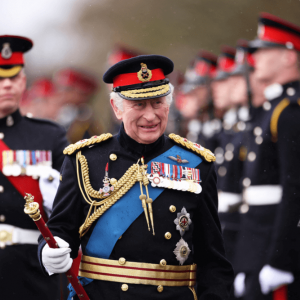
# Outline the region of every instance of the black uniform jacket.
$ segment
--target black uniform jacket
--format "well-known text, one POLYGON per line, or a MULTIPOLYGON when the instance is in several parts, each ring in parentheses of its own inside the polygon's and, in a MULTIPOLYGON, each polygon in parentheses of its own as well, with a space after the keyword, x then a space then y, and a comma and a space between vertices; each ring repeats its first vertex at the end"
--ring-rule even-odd
POLYGON ((256 109, 252 121, 253 131, 249 132, 247 140, 248 156, 244 168, 244 178, 249 178, 252 185, 281 185, 283 190, 282 198, 280 204, 264 205, 250 205, 248 212, 242 216, 242 225, 238 250, 240 271, 249 271, 258 270, 267 264, 279 269, 300 273, 300 259, 299 255, 300 243, 300 231, 297 225, 299 219, 300 205, 299 199, 300 195, 299 177, 300 161, 299 151, 300 145, 300 108, 299 104, 300 88, 299 82, 293 82, 284 85, 282 94, 269 102, 271 106, 267 106, 256 109), (276 122, 272 123, 277 133, 277 138, 272 137, 270 126, 272 117, 276 122), (286 102, 288 106, 281 106, 286 102))
MULTIPOLYGON (((139 216, 125 232, 115 245, 109 259, 116 260, 123 256, 127 261, 159 264, 161 259, 165 259, 168 265, 180 265, 173 252, 180 238, 180 234, 173 222, 184 206, 191 216, 192 222, 189 230, 182 236, 192 251, 183 265, 196 263, 198 267, 197 281, 198 285, 198 299, 222 299, 226 299, 230 289, 233 276, 232 267, 225 257, 222 237, 217 212, 217 200, 216 177, 213 164, 203 160, 199 167, 201 174, 203 192, 197 195, 187 192, 172 190, 166 190, 153 202, 153 208, 155 235, 148 231, 144 213, 139 216), (172 213, 168 208, 173 204, 176 208, 176 213, 172 213), (169 240, 165 238, 165 232, 170 232, 172 236, 169 240)), ((131 166, 136 163, 143 155, 145 159, 145 163, 163 153, 177 143, 163 135, 155 143, 148 145, 139 144, 128 136, 122 127, 118 135, 91 148, 83 148, 82 153, 86 158, 88 162, 91 185, 96 190, 102 187, 106 163, 109 162, 109 177, 119 179, 127 170, 131 166), (109 160, 110 154, 116 154, 118 158, 114 161, 109 160)), ((48 225, 53 234, 60 237, 69 243, 72 250, 71 256, 76 258, 79 246, 81 243, 83 254, 94 227, 94 225, 80 241, 78 231, 85 219, 90 206, 85 202, 79 189, 77 180, 75 154, 66 157, 61 171, 62 179, 55 199, 53 212, 49 221, 48 225)), ((122 283, 95 280, 84 287, 92 299, 194 299, 192 292, 186 287, 164 287, 163 292, 159 293, 156 286, 131 284, 126 292, 121 290, 122 283)), ((39 250, 41 256, 41 250, 45 242, 41 240, 39 250)), ((138 198, 133 205, 142 205, 138 198)), ((181 159, 189 159, 187 156, 181 159)))
MULTIPOLYGON (((38 245, 20 244, 15 245, 8 245, 4 248, 0 250, 0 273, 1 299, 47 299, 51 300, 56 299, 60 299, 58 295, 59 291, 58 283, 56 278, 47 278, 40 269, 39 263, 36 254, 38 245)), ((7 117, 0 119, 0 130, 4 142, 11 150, 52 150, 52 156, 53 168, 59 170, 63 161, 63 157, 62 152, 67 142, 64 129, 52 122, 43 120, 33 119, 21 116, 18 110, 11 115, 13 122, 11 126, 7 126, 7 117)), ((1 224, 7 224, 25 229, 38 230, 32 219, 24 213, 24 195, 21 195, 7 179, 1 171, 0 174, 0 184, 3 188, 3 192, 0 195, 0 216, 1 224)))

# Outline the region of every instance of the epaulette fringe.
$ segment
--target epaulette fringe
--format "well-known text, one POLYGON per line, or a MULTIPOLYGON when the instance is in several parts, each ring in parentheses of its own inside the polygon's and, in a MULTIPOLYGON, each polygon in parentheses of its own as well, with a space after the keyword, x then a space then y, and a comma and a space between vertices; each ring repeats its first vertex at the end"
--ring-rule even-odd
POLYGON ((215 156, 214 155, 210 150, 205 148, 198 144, 194 143, 190 141, 185 138, 183 138, 178 135, 171 133, 170 135, 169 133, 169 138, 173 140, 177 143, 201 155, 206 161, 211 162, 216 160, 215 156))
POLYGON ((76 144, 71 144, 64 149, 63 153, 66 155, 66 154, 70 155, 74 153, 75 151, 94 144, 102 142, 111 138, 112 138, 112 134, 108 133, 104 133, 106 134, 102 134, 99 136, 94 136, 89 139, 82 140, 75 143, 76 144))

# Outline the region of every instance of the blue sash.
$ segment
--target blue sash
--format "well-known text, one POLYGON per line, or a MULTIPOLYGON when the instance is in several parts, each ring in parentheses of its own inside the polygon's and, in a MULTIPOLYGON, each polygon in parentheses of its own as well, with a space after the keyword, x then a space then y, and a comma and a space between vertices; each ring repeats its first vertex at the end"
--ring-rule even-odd
MULTIPOLYGON (((90 237, 85 250, 85 254, 89 256, 108 259, 115 245, 119 238, 139 216, 140 214, 144 213, 141 202, 139 198, 140 194, 140 189, 138 181, 128 192, 111 207, 99 218, 90 237)), ((187 150, 175 145, 167 151, 147 163, 148 167, 148 173, 151 173, 151 162, 154 161, 176 165, 183 165, 169 159, 168 156, 174 156, 178 155, 182 157, 182 159, 186 159, 190 162, 183 164, 184 167, 194 168, 200 164, 202 160, 199 156, 187 150)), ((154 201, 164 190, 164 188, 152 187, 149 183, 148 187, 150 196, 154 201)))

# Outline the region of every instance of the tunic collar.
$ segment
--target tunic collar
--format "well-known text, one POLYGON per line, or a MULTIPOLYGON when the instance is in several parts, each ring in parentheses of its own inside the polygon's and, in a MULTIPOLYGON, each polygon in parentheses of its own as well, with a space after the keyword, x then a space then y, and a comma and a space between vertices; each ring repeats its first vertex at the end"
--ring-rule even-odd
POLYGON ((163 147, 165 142, 164 135, 160 136, 157 141, 151 144, 142 144, 137 142, 126 134, 123 123, 122 122, 119 132, 117 136, 118 140, 122 147, 136 155, 141 156, 145 156, 152 152, 154 152, 162 148, 163 147))
POLYGON ((11 114, 8 115, 3 118, 0 118, 0 126, 3 127, 11 127, 13 126, 20 121, 21 121, 22 117, 19 110, 17 110, 11 114))

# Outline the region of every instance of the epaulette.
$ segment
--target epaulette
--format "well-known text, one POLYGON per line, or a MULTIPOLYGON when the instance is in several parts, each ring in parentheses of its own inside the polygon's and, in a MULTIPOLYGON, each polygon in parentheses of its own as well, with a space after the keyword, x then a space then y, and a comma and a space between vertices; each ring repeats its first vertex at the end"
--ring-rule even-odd
POLYGON ((102 142, 111 138, 112 136, 112 134, 108 133, 104 134, 99 135, 101 136, 94 136, 89 139, 80 140, 74 144, 71 144, 64 149, 63 153, 66 154, 70 155, 74 153, 75 151, 85 147, 88 146, 98 143, 102 142))
POLYGON ((288 98, 284 98, 286 99, 281 100, 277 106, 275 108, 272 114, 270 122, 270 126, 271 138, 272 142, 277 142, 278 136, 278 122, 280 115, 286 107, 290 104, 290 100, 288 98))
POLYGON ((169 138, 173 140, 177 143, 201 155, 206 161, 211 162, 216 160, 216 159, 213 153, 209 150, 196 143, 194 143, 186 139, 172 133, 173 134, 169 134, 169 138))

